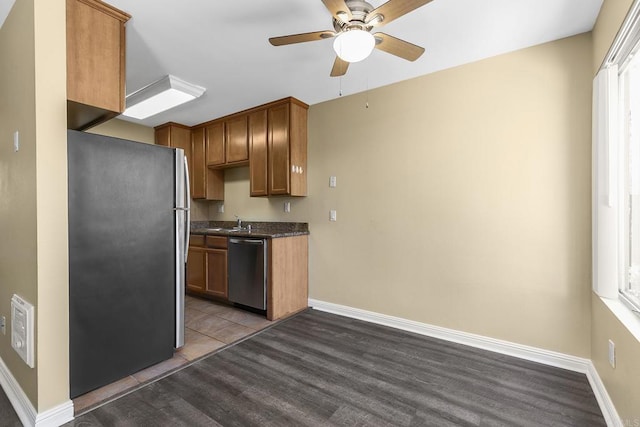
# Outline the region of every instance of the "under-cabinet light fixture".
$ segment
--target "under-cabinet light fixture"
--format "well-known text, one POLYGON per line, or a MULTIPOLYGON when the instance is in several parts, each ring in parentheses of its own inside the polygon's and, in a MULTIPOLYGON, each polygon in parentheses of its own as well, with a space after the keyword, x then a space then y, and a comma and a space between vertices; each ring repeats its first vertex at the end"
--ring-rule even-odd
POLYGON ((197 98, 201 96, 206 90, 205 88, 192 84, 171 75, 167 75, 161 79, 131 94, 126 97, 126 109, 121 115, 137 119, 144 119, 165 111, 197 98))

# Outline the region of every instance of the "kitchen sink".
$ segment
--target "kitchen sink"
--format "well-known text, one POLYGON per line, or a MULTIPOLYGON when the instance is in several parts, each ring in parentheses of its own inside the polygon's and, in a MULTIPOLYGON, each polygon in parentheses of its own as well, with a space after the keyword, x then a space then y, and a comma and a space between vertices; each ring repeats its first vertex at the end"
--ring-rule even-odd
POLYGON ((233 228, 208 228, 207 231, 214 232, 232 232, 247 231, 247 229, 233 228))

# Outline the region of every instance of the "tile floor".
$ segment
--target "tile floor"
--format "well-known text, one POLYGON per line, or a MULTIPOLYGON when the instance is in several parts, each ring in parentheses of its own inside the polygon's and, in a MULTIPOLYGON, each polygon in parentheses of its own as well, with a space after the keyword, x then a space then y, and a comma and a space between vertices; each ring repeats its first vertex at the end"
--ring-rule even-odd
POLYGON ((176 352, 173 358, 160 363, 126 377, 116 382, 95 390, 73 399, 75 416, 80 415, 152 381, 165 376, 199 359, 248 336, 275 323, 267 320, 265 317, 228 305, 208 300, 187 296, 185 306, 185 346, 176 352))

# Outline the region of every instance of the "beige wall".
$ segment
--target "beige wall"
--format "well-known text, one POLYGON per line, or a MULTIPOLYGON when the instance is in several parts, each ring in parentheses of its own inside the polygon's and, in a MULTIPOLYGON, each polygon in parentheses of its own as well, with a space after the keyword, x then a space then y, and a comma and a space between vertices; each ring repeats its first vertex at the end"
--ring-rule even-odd
MULTIPOLYGON (((15 292, 34 304, 38 303, 36 204, 36 175, 35 62, 34 1, 17 0, 0 31, 0 106, 0 138, 4 143, 0 144, 0 238, 0 314, 6 317, 9 327, 10 317, 10 299, 15 292), (15 153, 10 143, 15 130, 20 132, 21 148, 15 153)), ((35 406, 38 397, 37 384, 37 370, 28 367, 11 347, 10 332, 0 336, 0 356, 35 406)))
POLYGON ((640 389, 637 384, 640 379, 640 343, 626 328, 595 293, 592 298, 592 312, 593 316, 591 358, 625 426, 631 426, 640 425, 640 389), (608 340, 615 342, 616 356, 616 366, 614 370, 608 363, 608 340))
POLYGON ((68 269, 67 244, 66 115, 65 0, 17 0, 0 33, 0 89, 2 93, 0 123, 2 138, 6 143, 0 145, 0 223, 2 238, 0 248, 0 313, 10 319, 10 299, 15 292, 36 306, 36 369, 29 368, 10 347, 10 333, 0 337, 0 356, 38 411, 43 411, 68 400, 68 269), (15 129, 20 132, 21 148, 15 153, 9 142, 15 129))
POLYGON ((66 108, 66 0, 36 0, 35 17, 36 69, 35 77, 36 91, 37 246, 38 254, 37 267, 38 277, 37 335, 38 395, 37 411, 42 412, 69 400, 68 301, 68 234, 66 108))
POLYGON ((210 205, 210 218, 233 219, 234 212, 247 220, 289 220, 310 222, 310 294, 313 298, 584 357, 590 357, 590 115, 592 46, 590 33, 507 54, 371 91, 367 110, 364 93, 312 106, 309 115, 309 197, 293 200, 291 214, 282 213, 284 199, 250 199, 247 168, 226 171, 225 215, 216 214, 216 204, 210 205), (328 222, 329 209, 337 209, 337 223, 328 222), (337 175, 338 188, 328 188, 329 176, 337 175))
MULTIPOLYGON (((604 304, 598 296, 593 295, 592 308, 592 315, 591 358, 625 425, 640 425, 640 390, 638 383, 640 376, 640 344, 618 320, 608 307, 604 304), (616 346, 616 369, 612 368, 608 363, 608 339, 613 340, 616 346)), ((594 44, 594 72, 600 66, 632 3, 632 0, 605 0, 593 32, 594 44)))
POLYGON ((153 128, 126 121, 120 120, 116 118, 94 127, 87 132, 108 136, 146 143, 153 144, 155 143, 154 130, 153 128))

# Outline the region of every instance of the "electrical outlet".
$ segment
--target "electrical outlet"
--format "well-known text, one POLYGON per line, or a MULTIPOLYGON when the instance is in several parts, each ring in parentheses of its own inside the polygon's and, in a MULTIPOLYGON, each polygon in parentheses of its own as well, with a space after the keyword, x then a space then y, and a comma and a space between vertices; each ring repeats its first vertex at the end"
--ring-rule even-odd
POLYGON ((332 188, 335 188, 337 185, 337 177, 335 176, 330 176, 329 186, 332 188))
POLYGON ((337 221, 337 214, 336 210, 330 210, 330 221, 337 221))
POLYGON ((6 318, 5 316, 1 316, 0 319, 0 332, 3 334, 1 335, 6 335, 6 318))
POLYGON ((610 364, 612 368, 615 368, 616 361, 615 356, 615 344, 612 340, 608 340, 608 359, 610 364))
POLYGON ((284 202, 284 212, 289 213, 291 209, 290 202, 286 201, 288 202, 284 202))

